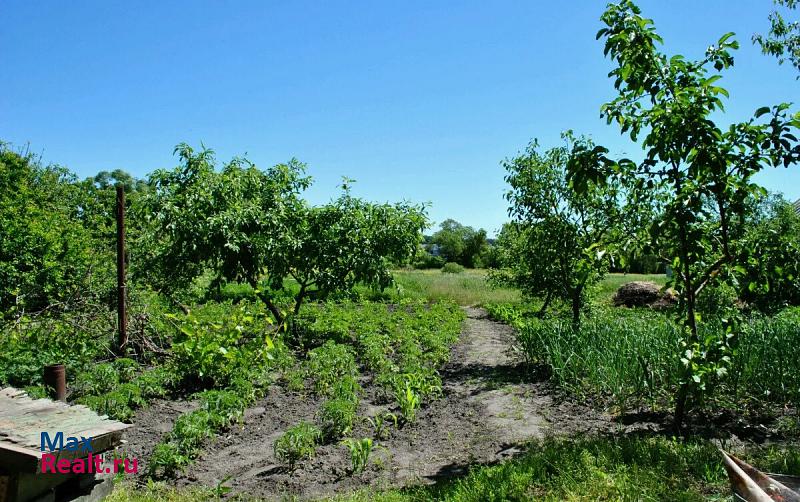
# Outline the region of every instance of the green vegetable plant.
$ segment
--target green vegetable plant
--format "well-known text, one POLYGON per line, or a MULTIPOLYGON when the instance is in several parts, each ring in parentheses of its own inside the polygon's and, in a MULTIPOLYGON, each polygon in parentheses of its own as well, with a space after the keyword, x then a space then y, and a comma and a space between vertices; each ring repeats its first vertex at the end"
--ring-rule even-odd
POLYGON ((343 443, 348 449, 350 453, 351 465, 352 474, 363 472, 368 464, 369 458, 373 448, 373 440, 369 438, 363 438, 359 440, 348 438, 343 441, 343 443))
POLYGON ((294 469, 298 461, 305 459, 312 458, 316 453, 316 447, 322 438, 322 432, 314 425, 306 422, 302 422, 290 428, 280 437, 273 443, 273 448, 276 458, 288 464, 290 469, 294 469))
POLYGON ((159 443, 155 447, 151 456, 148 462, 147 475, 150 479, 167 478, 172 478, 184 469, 191 461, 189 456, 181 452, 178 445, 174 443, 159 443))
POLYGON ((230 385, 235 376, 243 373, 250 373, 266 367, 274 358, 275 345, 267 328, 272 321, 259 306, 243 303, 236 306, 228 304, 209 304, 182 316, 168 315, 176 324, 178 331, 172 346, 172 364, 174 371, 187 385, 214 388, 223 388, 230 385))
POLYGON ((319 419, 320 420, 323 438, 329 441, 341 437, 350 433, 356 418, 357 404, 357 400, 338 398, 326 401, 322 406, 319 419))
POLYGON ((395 393, 395 398, 399 406, 404 419, 408 423, 412 423, 415 419, 417 411, 421 405, 421 401, 418 393, 413 390, 410 384, 406 382, 405 387, 401 389, 397 389, 395 393))
POLYGON ((389 426, 393 423, 396 429, 398 425, 398 418, 396 414, 389 412, 383 412, 377 414, 372 417, 367 417, 367 421, 371 424, 374 429, 376 439, 385 439, 388 435, 389 426))
POLYGON ((328 396, 332 393, 336 384, 346 377, 353 377, 358 373, 353 349, 348 346, 330 340, 323 345, 309 352, 307 361, 308 373, 314 380, 314 388, 319 395, 328 396))

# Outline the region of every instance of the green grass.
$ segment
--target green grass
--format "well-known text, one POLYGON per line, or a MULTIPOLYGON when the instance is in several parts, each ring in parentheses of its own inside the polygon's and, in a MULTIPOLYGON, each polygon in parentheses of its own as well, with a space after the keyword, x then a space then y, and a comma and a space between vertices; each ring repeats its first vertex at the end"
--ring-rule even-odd
MULTIPOLYGON (((517 327, 518 342, 530 362, 544 364, 551 368, 553 381, 579 397, 588 394, 605 396, 619 410, 640 405, 669 406, 681 374, 678 348, 681 337, 680 330, 667 314, 643 309, 597 307, 585 318, 577 332, 567 318, 554 318, 542 320, 521 315, 521 308, 507 305, 489 305, 491 315, 517 327)), ((766 409, 777 409, 783 405, 800 406, 800 309, 788 309, 775 317, 754 316, 747 321, 735 341, 735 348, 727 375, 714 383, 709 406, 723 405, 740 409, 771 403, 766 409)), ((702 338, 716 339, 721 337, 719 325, 711 320, 700 324, 702 338)))
MULTIPOLYGON (((677 501, 729 500, 730 490, 717 447, 709 441, 697 440, 682 442, 661 437, 618 438, 552 439, 531 443, 526 454, 494 466, 476 466, 465 476, 452 479, 433 486, 402 489, 383 492, 367 489, 329 499, 338 502, 420 502, 424 501, 475 502, 539 500, 671 500, 677 501)), ((180 502, 194 500, 206 500, 213 497, 212 489, 174 489, 161 484, 138 490, 126 482, 117 486, 109 502, 180 502)), ((794 448, 771 446, 736 451, 742 458, 764 471, 800 475, 800 451, 794 448)))
POLYGON ((494 288, 488 284, 486 271, 481 269, 467 269, 460 273, 443 273, 439 270, 395 270, 393 273, 402 296, 419 299, 449 299, 460 305, 473 305, 489 303, 510 302, 518 302, 522 298, 517 290, 508 288, 494 288))
POLYGON ((594 288, 594 293, 598 299, 606 300, 610 301, 617 289, 625 283, 636 281, 646 281, 653 282, 660 286, 665 286, 667 279, 664 274, 633 274, 611 273, 606 275, 602 281, 594 288))
MULTIPOLYGON (((487 281, 487 271, 483 269, 466 269, 460 273, 449 274, 436 270, 417 270, 401 269, 393 271, 398 288, 398 296, 419 299, 449 299, 460 305, 483 305, 493 303, 517 303, 521 301, 521 293, 514 288, 492 287, 487 281)), ((622 284, 633 281, 651 281, 661 286, 666 283, 666 277, 662 274, 624 274, 615 273, 607 275, 594 289, 593 294, 602 301, 610 301, 613 295, 622 284)))

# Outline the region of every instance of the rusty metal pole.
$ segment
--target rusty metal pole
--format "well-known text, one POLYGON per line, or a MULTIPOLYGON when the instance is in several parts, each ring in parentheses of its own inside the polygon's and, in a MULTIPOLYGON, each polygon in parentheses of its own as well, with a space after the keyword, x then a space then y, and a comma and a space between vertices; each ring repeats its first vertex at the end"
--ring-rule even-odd
POLYGON ((55 365, 44 366, 43 375, 43 382, 49 393, 52 398, 59 401, 66 402, 66 389, 65 366, 62 364, 57 364, 55 365))
POLYGON ((125 354, 128 341, 127 332, 126 292, 125 233, 125 198, 124 187, 121 185, 116 185, 116 212, 117 234, 117 281, 118 285, 117 292, 118 328, 117 351, 120 356, 125 354))

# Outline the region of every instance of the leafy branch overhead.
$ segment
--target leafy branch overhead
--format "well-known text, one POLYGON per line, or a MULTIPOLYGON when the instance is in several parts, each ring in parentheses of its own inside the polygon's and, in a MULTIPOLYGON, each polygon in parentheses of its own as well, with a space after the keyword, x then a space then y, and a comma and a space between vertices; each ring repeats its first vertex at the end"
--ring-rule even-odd
POLYGON ((783 14, 780 8, 772 11, 769 15, 770 28, 767 35, 757 34, 753 35, 752 39, 755 44, 759 45, 763 53, 776 57, 780 65, 788 60, 800 73, 800 21, 791 21, 785 17, 798 6, 797 0, 774 0, 775 7, 783 7, 783 14))

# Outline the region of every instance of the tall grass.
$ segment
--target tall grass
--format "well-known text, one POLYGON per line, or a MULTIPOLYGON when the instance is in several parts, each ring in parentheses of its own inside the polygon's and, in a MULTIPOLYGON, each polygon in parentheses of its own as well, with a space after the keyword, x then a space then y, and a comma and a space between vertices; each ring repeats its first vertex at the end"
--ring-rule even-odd
POLYGON ((487 283, 486 270, 474 269, 468 269, 456 274, 443 273, 439 270, 397 270, 393 272, 400 296, 418 299, 451 300, 461 305, 472 305, 489 303, 518 302, 521 297, 519 291, 508 288, 496 288, 487 283))
MULTIPOLYGON (((680 331, 667 315, 645 310, 599 309, 584 321, 577 331, 569 321, 560 319, 519 319, 506 307, 494 307, 490 310, 496 315, 510 317, 518 329, 518 341, 529 362, 549 365, 554 380, 564 388, 579 395, 594 394, 608 397, 612 404, 622 408, 643 404, 667 406, 682 374, 679 357, 680 331)), ((742 404, 755 400, 800 406, 800 310, 788 310, 775 317, 756 317, 746 323, 736 341, 729 373, 715 383, 713 396, 732 404, 742 404)), ((720 336, 717 325, 711 322, 702 325, 701 336, 720 336)))

